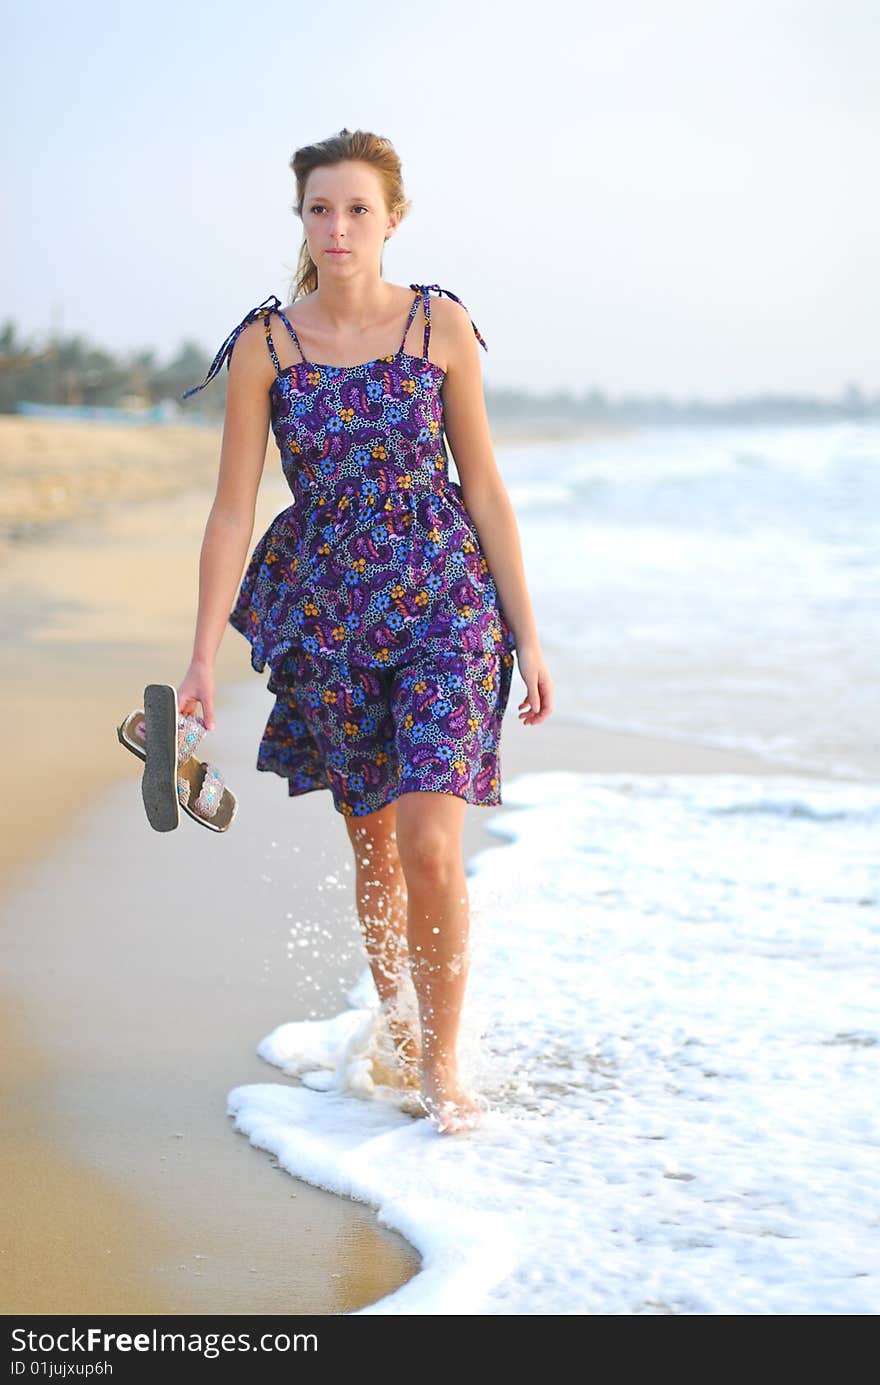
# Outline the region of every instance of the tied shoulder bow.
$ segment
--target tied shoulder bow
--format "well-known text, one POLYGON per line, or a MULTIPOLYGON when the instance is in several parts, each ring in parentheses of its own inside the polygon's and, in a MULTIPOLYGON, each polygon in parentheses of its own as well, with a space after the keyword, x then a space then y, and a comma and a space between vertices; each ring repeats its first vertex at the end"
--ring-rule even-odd
POLYGON ((228 336, 217 353, 203 382, 187 390, 181 397, 184 400, 205 387, 219 372, 225 359, 229 370, 231 356, 236 340, 246 326, 267 316, 281 307, 281 300, 274 294, 266 298, 258 307, 253 308, 228 336))

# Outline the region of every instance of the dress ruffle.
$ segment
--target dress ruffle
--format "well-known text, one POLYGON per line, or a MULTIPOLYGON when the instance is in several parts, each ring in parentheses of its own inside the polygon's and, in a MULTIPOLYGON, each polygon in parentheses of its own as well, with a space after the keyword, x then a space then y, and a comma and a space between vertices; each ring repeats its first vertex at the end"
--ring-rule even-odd
POLYGON ((274 519, 252 552, 229 623, 251 643, 251 666, 257 671, 280 667, 294 648, 321 659, 367 667, 391 666, 404 660, 415 646, 501 656, 515 649, 515 640, 499 606, 496 589, 457 484, 447 479, 441 487, 390 492, 376 505, 345 492, 304 514, 300 505, 289 506, 274 519))

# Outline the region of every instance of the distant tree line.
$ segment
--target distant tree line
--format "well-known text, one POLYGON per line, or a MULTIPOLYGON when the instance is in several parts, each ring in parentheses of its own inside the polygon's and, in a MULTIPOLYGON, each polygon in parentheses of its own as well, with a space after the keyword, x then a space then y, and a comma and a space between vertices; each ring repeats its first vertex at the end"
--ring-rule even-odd
POLYGON ((189 387, 204 377, 210 363, 198 343, 185 341, 169 362, 161 363, 153 350, 136 352, 122 358, 92 344, 80 335, 60 336, 39 349, 21 340, 13 323, 7 319, 0 330, 0 413, 15 413, 18 400, 69 405, 118 405, 130 401, 132 406, 145 407, 165 399, 178 398, 189 387))
MULTIPOLYGON (((19 401, 75 405, 105 405, 145 408, 169 399, 179 403, 182 417, 192 412, 222 416, 227 373, 225 365, 209 389, 181 404, 183 391, 204 379, 212 359, 195 341, 185 340, 169 361, 162 363, 151 349, 119 357, 78 335, 59 336, 40 348, 22 340, 12 320, 7 320, 0 330, 0 413, 16 413, 19 401)), ((695 395, 680 401, 661 394, 642 395, 627 393, 614 397, 592 386, 578 392, 567 389, 544 393, 486 386, 487 409, 492 418, 512 424, 552 423, 562 428, 590 422, 651 423, 784 421, 817 421, 880 417, 880 391, 871 395, 854 382, 843 386, 837 398, 823 399, 807 394, 765 392, 722 400, 707 400, 695 395)))

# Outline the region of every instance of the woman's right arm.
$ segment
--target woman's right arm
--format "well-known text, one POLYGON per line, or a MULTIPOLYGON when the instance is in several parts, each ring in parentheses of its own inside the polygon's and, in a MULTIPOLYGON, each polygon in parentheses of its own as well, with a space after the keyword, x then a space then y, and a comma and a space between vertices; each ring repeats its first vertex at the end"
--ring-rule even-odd
POLYGON ((238 590, 253 535, 257 495, 265 461, 270 420, 271 361, 267 353, 263 323, 251 323, 237 339, 229 363, 226 405, 216 494, 207 521, 200 554, 198 610, 191 665, 178 689, 178 707, 180 714, 195 714, 199 702, 207 730, 215 730, 215 660, 238 590))

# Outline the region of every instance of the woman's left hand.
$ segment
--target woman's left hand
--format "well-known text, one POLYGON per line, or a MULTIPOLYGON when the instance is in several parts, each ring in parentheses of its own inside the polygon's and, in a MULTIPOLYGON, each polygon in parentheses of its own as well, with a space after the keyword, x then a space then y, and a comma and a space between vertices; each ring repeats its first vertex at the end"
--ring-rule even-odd
POLYGON ((536 725, 545 720, 553 712, 554 689, 552 679, 542 651, 539 645, 516 647, 516 655, 519 672, 527 687, 527 695, 519 705, 518 714, 523 725, 536 725))

